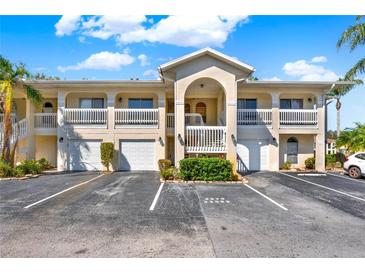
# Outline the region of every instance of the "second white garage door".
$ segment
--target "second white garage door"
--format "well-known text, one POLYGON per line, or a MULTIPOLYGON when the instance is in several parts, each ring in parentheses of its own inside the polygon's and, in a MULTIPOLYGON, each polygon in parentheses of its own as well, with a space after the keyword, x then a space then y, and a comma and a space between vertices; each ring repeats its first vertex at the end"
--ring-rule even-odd
POLYGON ((268 140, 238 140, 237 147, 237 152, 238 156, 243 163, 246 169, 251 170, 268 170, 268 140))
POLYGON ((120 170, 156 170, 157 163, 156 162, 155 144, 155 140, 120 140, 120 170))
POLYGON ((101 140, 70 140, 68 147, 68 154, 69 170, 77 171, 92 170, 102 170, 103 168, 101 163, 100 152, 100 148, 101 140))

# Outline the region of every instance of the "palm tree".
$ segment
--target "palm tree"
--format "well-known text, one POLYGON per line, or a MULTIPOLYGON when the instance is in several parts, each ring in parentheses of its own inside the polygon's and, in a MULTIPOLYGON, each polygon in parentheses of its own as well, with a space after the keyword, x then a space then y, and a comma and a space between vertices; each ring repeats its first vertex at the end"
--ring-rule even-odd
POLYGON ((4 117, 3 118, 3 143, 1 157, 3 161, 12 165, 13 165, 13 161, 11 161, 13 157, 17 142, 16 140, 12 151, 11 148, 12 124, 10 119, 11 113, 13 106, 13 91, 15 87, 22 89, 25 93, 28 99, 35 105, 40 104, 43 100, 41 93, 30 85, 25 83, 25 80, 31 79, 31 75, 26 69, 23 63, 16 64, 12 64, 11 62, 0 55, 0 91, 1 97, 3 102, 0 105, 2 105, 4 117))
MULTIPOLYGON (((364 15, 356 17, 354 25, 347 28, 342 34, 340 38, 337 43, 337 47, 338 49, 345 44, 349 43, 350 47, 350 52, 361 46, 365 46, 365 22, 363 22, 364 15)), ((345 77, 347 79, 352 79, 356 78, 360 74, 365 73, 365 57, 357 62, 346 74, 345 77)))
POLYGON ((359 123, 355 123, 356 127, 353 129, 347 129, 342 132, 341 133, 338 137, 336 141, 336 146, 339 148, 343 146, 344 146, 349 153, 353 153, 359 151, 361 151, 365 149, 365 123, 363 124, 359 123))
MULTIPOLYGON (((354 25, 347 28, 342 34, 340 38, 337 43, 337 49, 341 48, 345 44, 349 43, 350 47, 350 52, 361 46, 365 46, 365 24, 363 21, 364 15, 356 17, 354 25)), ((340 115, 341 103, 340 98, 350 91, 355 86, 353 85, 349 86, 344 86, 335 88, 330 94, 336 100, 337 120, 337 136, 341 135, 340 134, 340 115)), ((364 82, 354 79, 359 76, 359 74, 365 73, 365 57, 357 62, 346 74, 343 80, 352 81, 357 85, 361 84, 364 82)))
MULTIPOLYGON (((355 85, 359 85, 363 83, 362 80, 356 79, 351 79, 351 81, 355 83, 352 85, 340 86, 336 87, 329 92, 328 95, 329 96, 336 100, 336 111, 337 115, 336 122, 336 128, 337 136, 341 135, 340 134, 340 111, 342 106, 341 99, 344 95, 346 95, 349 91, 353 89, 355 85)), ((343 79, 341 78, 337 81, 350 80, 348 79, 343 79)))

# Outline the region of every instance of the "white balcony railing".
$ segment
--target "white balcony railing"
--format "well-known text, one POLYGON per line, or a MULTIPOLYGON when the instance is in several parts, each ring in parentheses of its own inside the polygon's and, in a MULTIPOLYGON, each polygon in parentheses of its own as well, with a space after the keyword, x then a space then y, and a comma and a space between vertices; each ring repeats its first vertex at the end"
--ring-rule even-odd
POLYGON ((90 125, 106 124, 107 120, 107 109, 92 109, 70 108, 65 108, 63 114, 64 112, 64 122, 67 124, 76 124, 81 125, 85 124, 90 125))
MULTIPOLYGON (((16 119, 16 117, 15 113, 11 113, 10 115, 11 123, 15 123, 16 119)), ((0 123, 3 123, 4 119, 4 114, 0 114, 0 123)))
POLYGON ((279 112, 280 121, 280 125, 289 126, 316 126, 318 122, 317 115, 317 110, 289 109, 280 109, 279 112))
MULTIPOLYGON (((198 113, 185 113, 185 125, 188 126, 204 126, 204 124, 203 117, 198 113)), ((167 118, 166 125, 168 129, 170 129, 174 128, 175 124, 175 118, 174 113, 167 113, 167 118)))
POLYGON ((226 152, 226 139, 227 141, 226 127, 218 126, 186 126, 185 131, 185 148, 187 153, 210 153, 215 152, 217 153, 226 152))
POLYGON ((272 123, 272 110, 270 109, 238 109, 237 112, 237 124, 240 125, 271 125, 272 123))
MULTIPOLYGON (((10 138, 10 141, 11 145, 14 144, 17 139, 20 140, 27 136, 27 119, 23 119, 18 122, 13 124, 12 127, 12 134, 10 138)), ((3 124, 0 124, 0 148, 2 148, 4 139, 4 131, 3 124)))
POLYGON ((34 127, 37 128, 57 128, 57 113, 35 113, 34 122, 34 127))
POLYGON ((158 125, 159 117, 159 113, 158 109, 115 109, 115 125, 128 126, 135 126, 139 125, 141 126, 158 125))

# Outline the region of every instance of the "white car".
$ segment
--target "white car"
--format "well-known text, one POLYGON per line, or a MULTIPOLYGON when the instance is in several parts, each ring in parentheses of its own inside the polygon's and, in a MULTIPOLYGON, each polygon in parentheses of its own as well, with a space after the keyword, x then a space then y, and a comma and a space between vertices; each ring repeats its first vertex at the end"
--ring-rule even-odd
POLYGON ((358 152, 348 157, 344 163, 344 170, 348 173, 350 177, 355 178, 360 178, 361 176, 365 176, 365 152, 358 152))

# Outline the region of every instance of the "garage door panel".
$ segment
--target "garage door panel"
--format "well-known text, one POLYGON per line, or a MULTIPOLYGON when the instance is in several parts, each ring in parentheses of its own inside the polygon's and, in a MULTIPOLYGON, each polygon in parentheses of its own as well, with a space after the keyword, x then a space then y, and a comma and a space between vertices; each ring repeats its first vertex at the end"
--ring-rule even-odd
POLYGON ((155 140, 120 140, 120 170, 156 170, 155 145, 155 140))
POLYGON ((69 170, 77 171, 92 170, 102 170, 102 167, 100 155, 100 148, 101 140, 70 140, 68 149, 69 165, 69 170))
POLYGON ((238 140, 237 147, 237 152, 240 163, 238 164, 242 166, 244 170, 268 170, 268 140, 245 140, 241 139, 243 140, 238 140))

